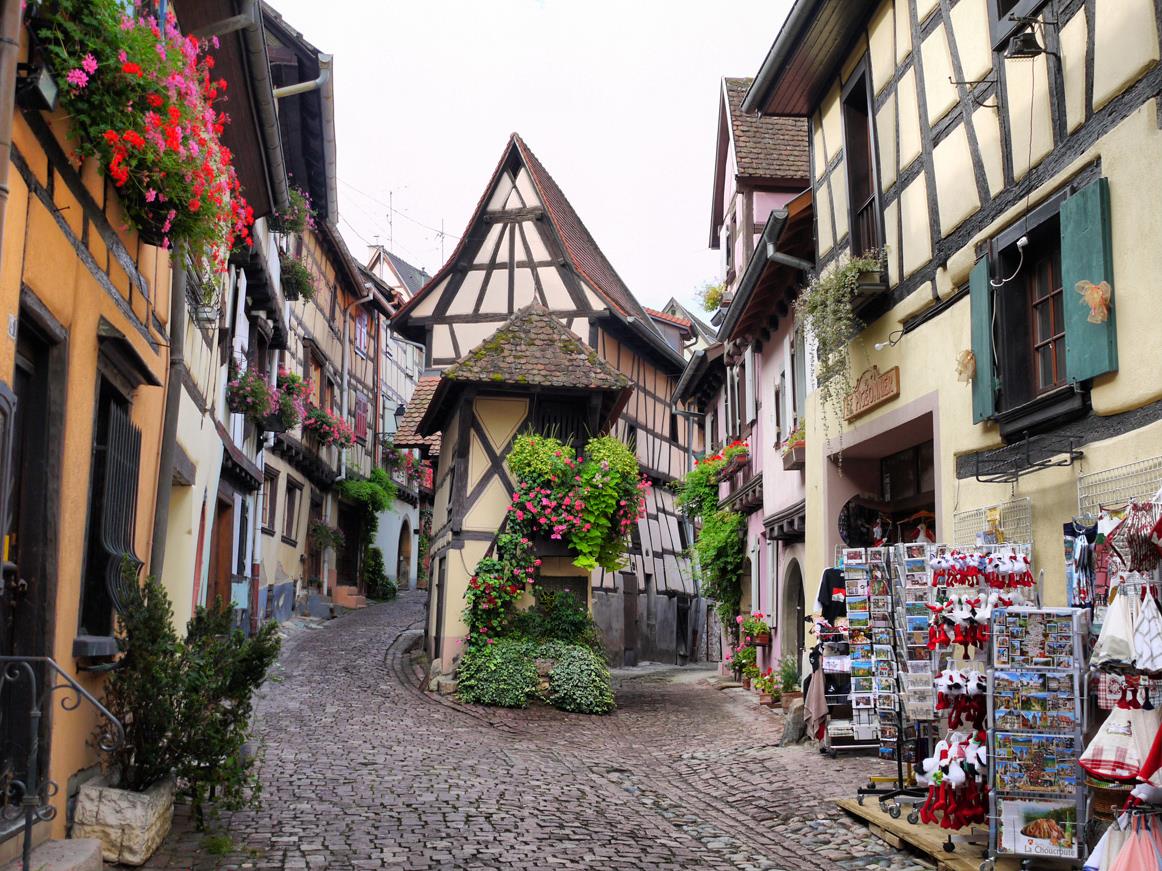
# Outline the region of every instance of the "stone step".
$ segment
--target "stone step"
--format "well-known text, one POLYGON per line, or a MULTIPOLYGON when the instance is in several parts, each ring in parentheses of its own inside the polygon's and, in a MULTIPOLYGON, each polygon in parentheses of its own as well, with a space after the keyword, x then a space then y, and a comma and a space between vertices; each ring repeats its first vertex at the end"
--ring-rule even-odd
MULTIPOLYGON (((102 860, 100 840, 89 838, 79 838, 64 840, 50 840, 35 848, 32 853, 30 868, 34 871, 101 871, 105 867, 102 860)), ((18 859, 3 866, 2 871, 21 871, 22 862, 18 859)))

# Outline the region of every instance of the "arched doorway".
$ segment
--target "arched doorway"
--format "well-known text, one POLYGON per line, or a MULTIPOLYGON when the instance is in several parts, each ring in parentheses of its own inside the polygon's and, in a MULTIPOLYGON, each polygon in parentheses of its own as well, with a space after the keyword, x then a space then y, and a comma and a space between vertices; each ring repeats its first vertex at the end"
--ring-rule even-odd
POLYGON ((801 566, 797 559, 790 559, 785 569, 780 617, 781 633, 781 652, 783 657, 791 656, 798 659, 804 647, 805 641, 805 601, 801 566))
POLYGON ((401 525, 397 550, 396 582, 398 589, 408 589, 410 584, 410 568, 412 549, 412 533, 409 520, 405 517, 401 525))

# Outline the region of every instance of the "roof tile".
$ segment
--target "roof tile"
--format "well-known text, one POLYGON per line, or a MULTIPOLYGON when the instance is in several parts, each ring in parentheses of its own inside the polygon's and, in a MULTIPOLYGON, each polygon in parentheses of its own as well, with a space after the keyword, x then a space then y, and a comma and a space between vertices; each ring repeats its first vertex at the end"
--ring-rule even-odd
POLYGON ((424 415, 440 382, 440 376, 424 376, 419 379, 412 395, 405 406, 405 411, 394 438, 395 447, 418 448, 427 447, 431 456, 439 456, 441 440, 440 434, 424 437, 415 432, 424 415))
POLYGON ((738 175, 742 177, 797 180, 807 181, 810 177, 809 144, 806 119, 800 118, 760 116, 743 112, 741 105, 752 78, 724 78, 738 175))

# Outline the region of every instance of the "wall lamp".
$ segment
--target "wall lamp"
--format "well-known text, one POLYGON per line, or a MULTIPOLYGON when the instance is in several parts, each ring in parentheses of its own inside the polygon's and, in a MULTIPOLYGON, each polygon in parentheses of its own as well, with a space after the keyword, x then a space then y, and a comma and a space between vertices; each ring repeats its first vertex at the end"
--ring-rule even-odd
POLYGON ((885 350, 886 348, 893 347, 901 341, 904 335, 903 327, 890 332, 887 341, 877 342, 873 347, 877 351, 885 350))

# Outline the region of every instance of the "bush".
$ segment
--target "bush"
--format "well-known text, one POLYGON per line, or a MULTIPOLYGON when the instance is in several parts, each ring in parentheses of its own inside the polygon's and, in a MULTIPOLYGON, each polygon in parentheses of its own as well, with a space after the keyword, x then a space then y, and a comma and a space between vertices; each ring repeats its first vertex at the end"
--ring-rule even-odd
POLYGON ((288 299, 294 300, 300 298, 310 302, 314 297, 316 289, 314 278, 306 265, 301 259, 288 255, 281 255, 280 262, 281 286, 288 299))
POLYGON ((602 658, 588 648, 577 645, 564 645, 555 658, 556 662, 549 675, 549 685, 548 700, 553 706, 565 711, 590 714, 605 714, 613 710, 615 706, 609 670, 602 658))
MULTIPOLYGON (((104 704, 124 727, 125 741, 111 756, 111 762, 119 769, 121 788, 140 792, 170 775, 176 761, 176 750, 173 735, 181 686, 178 660, 180 643, 172 625, 172 608, 164 587, 156 578, 148 576, 139 596, 131 597, 119 619, 120 629, 119 645, 124 654, 107 682, 104 704)), ((122 570, 124 587, 135 588, 138 582, 135 569, 127 563, 122 570)))
POLYGON ((602 637, 599 628, 585 607, 569 592, 534 587, 536 601, 535 606, 514 616, 514 633, 540 643, 559 641, 574 643, 587 647, 599 655, 603 655, 602 637))
POLYGON ((461 658, 458 669, 458 693, 461 700, 468 703, 514 708, 526 708, 530 699, 538 692, 538 677, 535 661, 536 646, 524 639, 504 638, 493 643, 470 648, 461 658))
POLYGON ((363 580, 368 594, 372 599, 389 600, 395 598, 397 594, 397 585, 386 574, 382 549, 373 546, 368 548, 363 568, 363 580))

